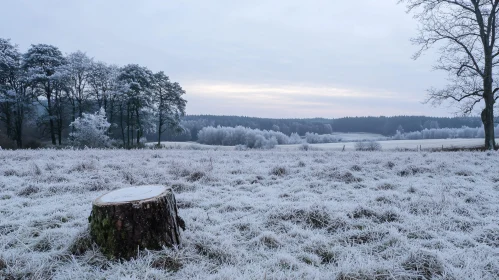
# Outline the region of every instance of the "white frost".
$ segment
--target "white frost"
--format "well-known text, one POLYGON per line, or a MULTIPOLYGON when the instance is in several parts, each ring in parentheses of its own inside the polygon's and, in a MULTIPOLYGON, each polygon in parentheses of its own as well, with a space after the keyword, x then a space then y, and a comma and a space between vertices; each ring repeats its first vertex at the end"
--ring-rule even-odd
MULTIPOLYGON (((400 279, 499 279, 499 175, 495 167, 499 166, 499 152, 440 152, 390 151, 390 143, 382 143, 384 151, 378 152, 358 152, 341 148, 329 148, 329 144, 317 144, 321 149, 298 150, 298 146, 265 150, 236 151, 233 147, 210 147, 186 143, 169 149, 105 150, 32 150, 0 151, 0 261, 7 267, 0 270, 0 279, 203 279, 378 279, 382 277, 400 279), (109 261, 89 240, 88 220, 94 199, 110 191, 141 185, 164 185, 173 189, 179 212, 187 227, 182 233, 182 248, 144 251, 133 261, 109 261), (175 272, 167 269, 169 264, 182 266, 175 272)), ((436 145, 456 145, 459 139, 431 140, 436 145)), ((398 143, 416 148, 416 142, 392 141, 398 143)), ((417 140, 425 147, 426 140, 417 140)))
POLYGON ((150 198, 157 196, 166 190, 166 187, 159 185, 151 185, 147 186, 130 187, 117 190, 104 195, 98 200, 103 203, 120 202, 142 200, 150 198))

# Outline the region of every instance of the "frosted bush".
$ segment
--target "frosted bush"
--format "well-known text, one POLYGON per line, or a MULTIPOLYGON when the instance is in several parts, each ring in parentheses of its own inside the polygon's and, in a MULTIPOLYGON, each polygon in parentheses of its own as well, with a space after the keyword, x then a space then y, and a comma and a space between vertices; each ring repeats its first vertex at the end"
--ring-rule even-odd
POLYGON ((300 145, 299 149, 304 151, 308 151, 309 149, 309 145, 308 143, 304 143, 300 145))
POLYGON ((296 133, 292 133, 289 138, 289 144, 300 144, 304 142, 304 140, 296 133))
POLYGON ((106 134, 111 124, 107 121, 106 114, 103 108, 102 108, 94 114, 90 114, 84 113, 82 117, 78 118, 69 125, 74 131, 70 135, 70 143, 76 146, 83 147, 85 146, 94 148, 107 147, 111 146, 111 139, 106 134))
POLYGON ((241 144, 235 146, 235 150, 240 151, 244 151, 248 149, 246 145, 239 145, 241 144))
POLYGON ((331 134, 326 134, 320 135, 316 133, 308 133, 308 131, 305 135, 306 141, 307 142, 311 144, 318 143, 335 143, 340 141, 342 139, 337 138, 335 135, 331 134))
POLYGON ((380 143, 376 141, 360 141, 362 142, 357 142, 355 145, 355 150, 360 151, 378 151, 382 150, 382 147, 380 143))
POLYGON ((305 138, 307 139, 302 139, 297 133, 293 133, 289 136, 277 131, 253 129, 240 126, 234 127, 227 127, 219 126, 215 127, 211 126, 209 127, 205 127, 198 132, 198 142, 202 144, 213 145, 233 146, 238 145, 244 145, 250 148, 271 148, 277 145, 311 143, 334 143, 342 140, 331 134, 320 135, 315 133, 306 133, 305 138))
POLYGON ((211 127, 206 127, 199 131, 198 136, 198 142, 202 144, 213 145, 233 146, 240 145, 244 145, 249 148, 258 148, 269 149, 279 144, 289 144, 289 137, 280 132, 254 129, 242 127, 243 126, 231 127, 222 127, 220 126, 216 127, 209 126, 211 127))
MULTIPOLYGON (((425 129, 421 131, 417 131, 405 133, 398 131, 396 133, 392 138, 394 140, 407 140, 430 139, 443 139, 466 138, 484 138, 484 130, 483 126, 473 128, 465 126, 459 128, 439 128, 425 129)), ((495 134, 499 133, 499 125, 495 127, 495 134)))
POLYGON ((277 141, 276 137, 271 137, 271 138, 267 140, 267 139, 260 144, 263 145, 259 148, 269 149, 271 149, 274 148, 278 143, 278 139, 277 141))

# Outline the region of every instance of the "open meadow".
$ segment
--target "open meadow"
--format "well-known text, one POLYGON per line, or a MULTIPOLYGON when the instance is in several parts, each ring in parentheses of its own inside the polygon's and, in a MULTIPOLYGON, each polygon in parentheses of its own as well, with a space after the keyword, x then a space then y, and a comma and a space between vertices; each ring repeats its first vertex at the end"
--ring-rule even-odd
POLYGON ((394 151, 366 152, 322 150, 299 150, 298 146, 274 150, 192 149, 187 145, 176 149, 160 150, 34 150, 0 151, 0 279, 293 279, 499 279, 499 152, 406 152, 394 151), (87 227, 92 201, 105 192, 128 186, 158 184, 170 186, 175 190, 180 215, 186 222, 182 247, 152 252, 146 251, 133 261, 108 261, 89 240, 87 227))
MULTIPOLYGON (((455 139, 429 139, 407 140, 382 140, 376 142, 380 143, 383 150, 419 150, 420 147, 423 150, 438 150, 442 148, 447 149, 469 148, 483 146, 483 139, 467 139, 457 138, 455 139)), ((374 141, 381 138, 375 138, 372 133, 369 137, 360 137, 364 134, 352 134, 353 136, 347 140, 341 142, 335 143, 309 144, 312 149, 328 151, 341 151, 345 148, 345 151, 354 151, 356 142, 361 140, 374 141)), ((174 149, 207 149, 230 150, 234 150, 234 146, 225 146, 205 145, 194 142, 162 142, 165 148, 174 149)), ((288 144, 286 145, 277 145, 276 150, 296 150, 301 148, 303 144, 288 144)), ((153 147, 156 143, 151 142, 146 144, 153 147)))

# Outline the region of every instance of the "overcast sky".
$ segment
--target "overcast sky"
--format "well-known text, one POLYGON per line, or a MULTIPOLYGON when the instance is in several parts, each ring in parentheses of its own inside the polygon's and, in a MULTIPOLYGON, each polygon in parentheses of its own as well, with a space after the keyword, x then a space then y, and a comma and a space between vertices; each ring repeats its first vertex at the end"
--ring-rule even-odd
POLYGON ((66 54, 80 49, 96 60, 119 65, 136 63, 156 71, 162 70, 186 89, 187 114, 238 115, 283 118, 404 115, 452 116, 455 110, 444 106, 438 107, 422 104, 428 88, 444 86, 446 77, 444 73, 431 70, 437 52, 430 52, 416 61, 410 58, 417 49, 409 40, 417 32, 417 23, 396 0, 360 0, 354 1, 332 0, 227 1, 105 0, 87 0, 83 1, 51 0, 38 1, 16 0, 2 3, 3 14, 0 18, 0 36, 10 39, 24 51, 32 44, 45 43, 57 46, 66 54))

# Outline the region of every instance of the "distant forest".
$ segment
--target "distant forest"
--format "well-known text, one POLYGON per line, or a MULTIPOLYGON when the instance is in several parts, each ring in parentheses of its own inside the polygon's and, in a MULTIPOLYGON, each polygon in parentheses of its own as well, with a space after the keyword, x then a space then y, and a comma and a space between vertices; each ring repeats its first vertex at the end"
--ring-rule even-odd
POLYGON ((279 131, 289 136, 292 133, 297 133, 302 136, 307 132, 322 134, 328 134, 334 132, 363 132, 380 134, 386 136, 391 136, 395 135, 396 131, 407 132, 420 131, 426 128, 459 128, 463 126, 474 127, 480 127, 482 124, 479 117, 435 117, 419 116, 367 117, 349 117, 334 119, 317 118, 305 119, 277 119, 235 116, 195 115, 189 115, 182 118, 181 125, 186 129, 185 133, 178 135, 166 131, 163 137, 163 141, 196 141, 198 132, 204 127, 213 126, 225 126, 230 127, 241 126, 255 129, 279 131))

